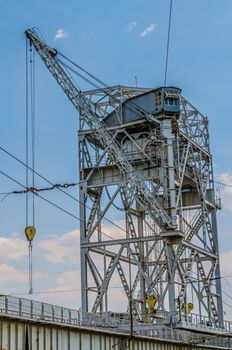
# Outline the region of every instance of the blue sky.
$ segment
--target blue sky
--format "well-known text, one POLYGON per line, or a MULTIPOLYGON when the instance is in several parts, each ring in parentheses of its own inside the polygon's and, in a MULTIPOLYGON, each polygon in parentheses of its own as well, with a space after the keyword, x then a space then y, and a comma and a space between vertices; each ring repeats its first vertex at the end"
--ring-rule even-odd
MULTIPOLYGON (((1 115, 0 144, 19 158, 25 161, 25 43, 24 30, 36 25, 49 43, 108 84, 134 85, 136 74, 139 86, 156 87, 163 84, 169 0, 103 0, 99 1, 89 0, 11 1, 0 0, 0 32, 1 54, 0 77, 1 115), (63 29, 65 33, 64 38, 54 39, 58 29, 63 29)), ((214 158, 215 174, 219 180, 232 184, 232 140, 231 136, 232 124, 231 111, 232 91, 231 87, 232 75, 232 46, 231 42, 232 20, 232 1, 198 0, 192 1, 174 0, 168 75, 168 84, 181 87, 185 97, 203 113, 209 117, 211 145, 214 158)), ((37 56, 36 61, 36 169, 54 183, 74 182, 78 180, 77 133, 79 116, 37 56)), ((78 232, 71 233, 79 227, 78 222, 40 200, 36 200, 36 219, 37 237, 34 244, 34 270, 38 274, 34 286, 36 290, 45 290, 53 288, 68 288, 78 289, 78 284, 70 281, 78 268, 78 232), (72 247, 73 260, 67 261, 67 255, 72 247), (55 251, 61 254, 55 258, 51 258, 55 251)), ((0 274, 6 276, 12 268, 12 276, 17 276, 18 270, 27 272, 27 251, 22 249, 22 253, 15 257, 19 247, 26 246, 23 235, 25 224, 25 196, 8 196, 0 205, 0 238, 4 239, 0 248, 0 274), (6 248, 16 253, 6 255, 6 248)), ((231 221, 232 201, 232 189, 221 187, 224 210, 219 213, 219 236, 224 275, 231 275, 232 249, 231 221)), ((25 184, 25 169, 7 156, 0 152, 1 169, 25 184)), ((78 216, 78 206, 76 202, 54 190, 51 194, 47 192, 45 197, 78 216)), ((3 291, 27 291, 27 276, 22 274, 20 281, 7 279, 1 286, 3 291)), ((1 176, 0 193, 18 189, 17 185, 1 176)), ((225 289, 232 294, 231 280, 226 280, 225 289)), ((36 177, 36 183, 38 187, 46 184, 36 177)), ((73 189, 68 192, 76 197, 78 189, 73 189)), ((79 295, 72 295, 77 307, 79 295)), ((65 303, 65 298, 56 301, 65 303)))

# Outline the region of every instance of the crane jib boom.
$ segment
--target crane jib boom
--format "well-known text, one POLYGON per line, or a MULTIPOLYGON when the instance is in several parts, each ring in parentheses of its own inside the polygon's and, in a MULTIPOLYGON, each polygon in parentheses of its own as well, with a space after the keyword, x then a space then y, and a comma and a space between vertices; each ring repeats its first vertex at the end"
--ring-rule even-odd
POLYGON ((24 33, 34 47, 47 67, 62 89, 74 106, 79 112, 96 137, 107 150, 111 158, 126 177, 127 179, 128 185, 134 196, 140 203, 147 212, 163 230, 175 228, 170 217, 162 206, 157 195, 152 192, 147 185, 146 180, 142 173, 134 168, 131 164, 126 153, 121 148, 110 131, 106 126, 103 120, 100 119, 98 111, 98 106, 82 95, 80 90, 75 84, 72 79, 67 73, 56 58, 58 53, 55 49, 49 47, 45 41, 41 39, 34 29, 29 29, 24 33))

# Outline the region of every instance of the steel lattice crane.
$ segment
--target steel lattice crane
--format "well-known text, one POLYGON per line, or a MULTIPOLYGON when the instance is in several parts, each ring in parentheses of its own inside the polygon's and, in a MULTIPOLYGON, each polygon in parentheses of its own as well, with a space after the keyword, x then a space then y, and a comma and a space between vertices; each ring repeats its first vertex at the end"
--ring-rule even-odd
POLYGON ((145 89, 119 86, 98 88, 93 90, 82 92, 74 82, 69 73, 68 65, 62 60, 63 56, 45 42, 33 28, 24 32, 59 85, 80 114, 80 128, 79 132, 80 202, 82 312, 110 312, 110 285, 115 278, 120 281, 125 297, 130 303, 134 317, 145 322, 158 319, 162 313, 169 312, 171 322, 175 324, 182 319, 187 320, 193 307, 201 316, 205 315, 209 321, 218 326, 222 325, 223 321, 216 215, 217 206, 214 193, 212 159, 209 147, 208 120, 182 96, 180 89, 172 87, 153 89, 145 89), (107 213, 112 213, 112 209, 124 213, 123 227, 119 227, 112 241, 103 236, 104 218, 107 213))

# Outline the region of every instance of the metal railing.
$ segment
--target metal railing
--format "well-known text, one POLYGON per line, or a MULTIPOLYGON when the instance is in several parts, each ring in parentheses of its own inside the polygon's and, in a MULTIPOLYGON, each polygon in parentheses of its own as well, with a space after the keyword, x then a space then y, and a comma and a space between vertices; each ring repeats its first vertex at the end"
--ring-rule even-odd
POLYGON ((219 325, 209 320, 210 319, 206 316, 200 315, 193 313, 191 313, 186 316, 187 315, 183 315, 183 316, 179 322, 180 327, 181 326, 186 326, 190 327, 195 328, 214 331, 223 331, 224 333, 225 329, 230 332, 230 323, 232 324, 231 322, 227 321, 225 321, 223 325, 219 325))
POLYGON ((52 322, 65 323, 80 325, 81 323, 80 317, 80 313, 78 310, 70 309, 62 307, 27 299, 4 295, 0 295, 0 313, 25 318, 48 321, 52 322))
MULTIPOLYGON (((91 328, 109 330, 126 334, 131 337, 130 316, 123 313, 111 313, 109 312, 101 314, 97 313, 84 313, 78 310, 66 308, 32 300, 4 295, 0 295, 0 315, 4 315, 12 317, 16 317, 38 321, 59 323, 64 325, 83 326, 91 328)), ((208 319, 195 314, 190 314, 188 319, 178 323, 177 327, 174 328, 169 325, 164 325, 168 318, 164 318, 162 323, 160 318, 156 323, 151 323, 141 322, 134 320, 133 327, 133 335, 150 337, 158 339, 175 341, 188 344, 205 344, 205 346, 214 346, 227 348, 232 348, 232 322, 225 321, 223 328, 218 328, 209 323, 208 319), (200 333, 192 332, 197 329, 203 331, 200 333)))

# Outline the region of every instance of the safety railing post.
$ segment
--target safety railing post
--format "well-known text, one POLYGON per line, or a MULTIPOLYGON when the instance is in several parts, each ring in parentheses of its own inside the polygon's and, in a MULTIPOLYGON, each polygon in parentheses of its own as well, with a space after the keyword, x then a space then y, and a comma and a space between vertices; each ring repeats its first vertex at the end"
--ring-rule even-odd
POLYGON ((80 311, 78 309, 78 325, 80 325, 80 311))
POLYGON ((61 321, 63 324, 63 307, 61 307, 61 321))
POLYGON ((31 299, 30 306, 30 318, 33 318, 33 302, 31 299))
POLYGON ((55 314, 54 310, 54 306, 52 304, 52 320, 54 323, 54 312, 55 314))
POLYGON ((41 306, 41 317, 43 320, 44 316, 44 303, 42 303, 41 306))
POLYGON ((22 312, 22 301, 20 297, 19 302, 19 316, 21 316, 22 312))
POLYGON ((8 311, 8 298, 9 297, 5 296, 5 312, 7 315, 8 311))

